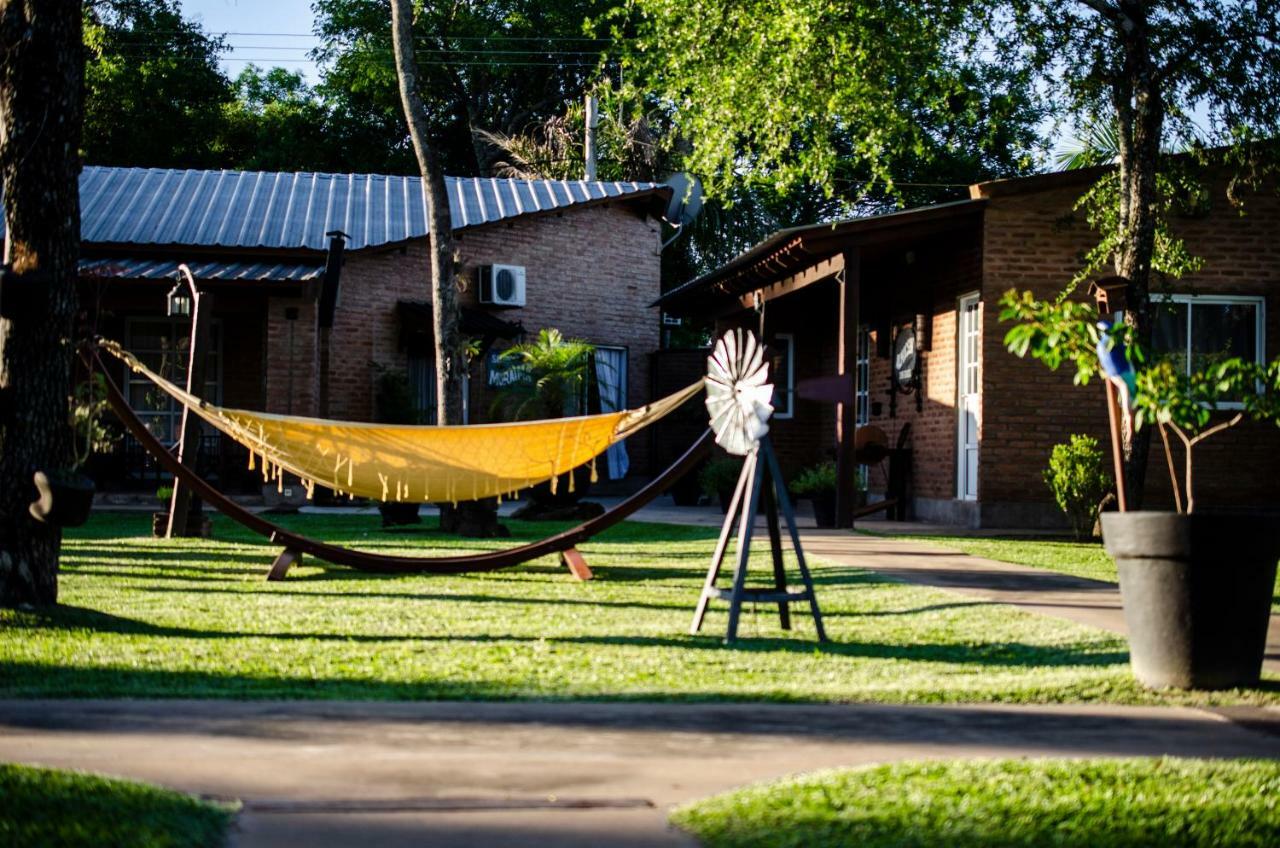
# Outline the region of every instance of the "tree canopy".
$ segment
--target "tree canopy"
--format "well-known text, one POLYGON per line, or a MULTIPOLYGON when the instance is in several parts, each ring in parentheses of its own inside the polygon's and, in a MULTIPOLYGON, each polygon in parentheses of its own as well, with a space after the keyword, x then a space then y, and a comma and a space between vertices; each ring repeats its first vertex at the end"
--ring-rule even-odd
POLYGON ((183 17, 177 0, 92 0, 84 5, 84 40, 86 49, 83 149, 88 163, 153 167, 214 167, 222 163, 216 143, 223 121, 223 108, 234 99, 230 82, 217 64, 226 44, 183 17))

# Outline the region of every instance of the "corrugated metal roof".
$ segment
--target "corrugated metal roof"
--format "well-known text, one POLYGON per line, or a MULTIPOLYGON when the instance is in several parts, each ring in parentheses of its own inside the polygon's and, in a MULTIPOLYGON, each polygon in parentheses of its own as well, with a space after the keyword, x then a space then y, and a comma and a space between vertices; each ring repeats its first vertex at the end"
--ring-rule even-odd
MULTIPOLYGON (((81 173, 82 241, 91 244, 131 244, 326 250, 328 241, 324 233, 338 229, 350 236, 346 249, 353 250, 427 236, 425 195, 421 178, 383 175, 174 170, 88 166, 81 173)), ((590 202, 668 191, 656 183, 446 178, 455 230, 590 202)))
MULTIPOLYGON (((195 278, 202 280, 242 281, 306 281, 319 278, 324 272, 324 264, 209 262, 187 262, 195 278)), ((178 271, 178 261, 114 257, 113 258, 81 259, 79 263, 81 277, 105 277, 129 279, 174 279, 178 271)))

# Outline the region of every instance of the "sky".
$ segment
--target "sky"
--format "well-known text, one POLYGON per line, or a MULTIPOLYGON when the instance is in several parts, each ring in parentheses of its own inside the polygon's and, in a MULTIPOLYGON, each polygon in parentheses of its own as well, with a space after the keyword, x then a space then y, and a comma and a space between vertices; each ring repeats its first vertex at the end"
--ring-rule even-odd
POLYGON ((232 49, 223 57, 222 66, 230 76, 235 77, 250 62, 265 68, 277 65, 302 72, 311 84, 319 81, 316 65, 305 54, 319 43, 312 33, 313 17, 310 0, 182 0, 182 7, 186 17, 199 21, 209 34, 229 33, 225 38, 232 49))

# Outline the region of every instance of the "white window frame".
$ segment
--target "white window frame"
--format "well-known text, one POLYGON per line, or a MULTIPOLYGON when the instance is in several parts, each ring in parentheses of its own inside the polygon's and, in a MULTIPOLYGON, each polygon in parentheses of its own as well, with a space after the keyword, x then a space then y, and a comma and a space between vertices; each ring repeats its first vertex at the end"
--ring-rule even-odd
POLYGON ((955 492, 956 501, 975 502, 980 498, 978 484, 982 475, 981 456, 981 438, 978 442, 978 463, 974 476, 979 478, 971 495, 968 491, 967 482, 968 463, 965 436, 966 429, 965 410, 963 399, 966 393, 966 380, 965 365, 971 366, 976 373, 976 393, 982 402, 982 308, 981 291, 975 290, 962 294, 957 298, 956 317, 956 403, 955 448, 956 458, 954 470, 956 479, 955 492), (973 361, 966 363, 964 348, 967 344, 964 325, 966 308, 971 302, 977 310, 974 315, 975 331, 978 342, 976 350, 972 354, 973 361))
POLYGON ((773 346, 784 345, 787 368, 786 381, 786 391, 778 393, 786 402, 785 410, 780 408, 774 411, 772 418, 779 420, 789 420, 794 418, 795 412, 795 338, 794 333, 778 333, 774 334, 769 344, 773 346))
MULTIPOLYGON (((1186 352, 1187 370, 1188 375, 1191 369, 1192 317, 1193 308, 1198 305, 1210 306, 1215 305, 1247 304, 1255 306, 1255 342, 1254 361, 1259 364, 1265 364, 1266 341, 1265 335, 1266 321, 1266 295, 1223 295, 1215 294, 1155 293, 1150 296, 1154 303, 1180 303, 1189 305, 1186 311, 1186 334, 1188 348, 1186 352)), ((1216 404, 1217 409, 1230 410, 1243 409, 1243 402, 1223 401, 1216 404)), ((1255 390, 1260 392, 1263 386, 1259 385, 1255 390)))

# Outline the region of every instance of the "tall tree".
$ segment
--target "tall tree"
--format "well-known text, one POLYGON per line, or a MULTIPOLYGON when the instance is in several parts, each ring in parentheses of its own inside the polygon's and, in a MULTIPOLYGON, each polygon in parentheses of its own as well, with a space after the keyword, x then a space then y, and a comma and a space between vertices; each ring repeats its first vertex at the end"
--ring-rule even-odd
POLYGON ((86 161, 91 164, 157 167, 216 167, 226 164, 217 150, 225 124, 224 108, 234 100, 232 85, 217 63, 227 46, 221 38, 207 35, 197 23, 184 19, 178 0, 91 0, 85 3, 85 43, 87 51, 84 145, 86 161))
POLYGON ((27 507, 34 498, 33 472, 63 469, 71 458, 68 418, 80 221, 78 183, 83 79, 82 12, 77 0, 0 0, 0 178, 4 187, 7 268, 0 296, 0 475, 0 605, 51 604, 57 600, 57 566, 61 537, 57 529, 31 519, 27 507))
POLYGON ((426 194, 430 250, 430 267, 437 394, 437 424, 447 425, 462 424, 462 380, 465 367, 455 268, 455 253, 449 200, 436 140, 420 93, 418 68, 414 48, 412 0, 391 0, 391 27, 399 94, 426 194))
MULTIPOLYGON (((1132 286, 1130 318, 1140 342, 1148 342, 1152 320, 1149 295, 1160 214, 1161 143, 1198 140, 1256 154, 1259 140, 1280 134, 1280 10, 1275 0, 1010 0, 798 0, 784 4, 727 0, 630 0, 618 33, 635 35, 624 50, 641 83, 667 104, 693 145, 692 158, 714 189, 747 178, 782 186, 819 185, 831 194, 850 173, 869 196, 881 185, 897 194, 903 179, 895 160, 903 150, 923 154, 922 162, 940 162, 936 152, 956 143, 991 157, 1019 137, 1006 135, 1018 120, 1017 104, 1028 103, 1047 117, 1082 125, 1115 123, 1118 131, 1117 185, 1111 214, 1093 216, 1102 226, 1102 251, 1132 286), (1207 124, 1195 126, 1196 114, 1207 116, 1207 124), (920 125, 919 115, 936 116, 920 125)), ((1130 492, 1140 497, 1146 454, 1144 435, 1127 440, 1130 492)))

